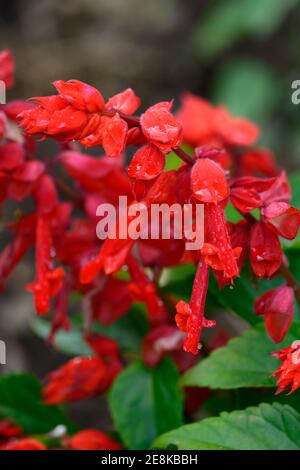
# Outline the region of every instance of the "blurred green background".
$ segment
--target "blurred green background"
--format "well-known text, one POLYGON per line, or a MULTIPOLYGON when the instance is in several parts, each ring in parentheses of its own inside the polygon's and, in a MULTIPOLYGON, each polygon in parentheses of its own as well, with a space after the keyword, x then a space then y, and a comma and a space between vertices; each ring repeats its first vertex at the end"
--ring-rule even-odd
POLYGON ((16 56, 17 64, 17 85, 11 96, 21 96, 26 97, 51 92, 50 82, 59 78, 64 79, 75 78, 87 81, 100 88, 107 95, 128 86, 133 87, 142 98, 145 106, 159 99, 177 98, 181 92, 188 89, 215 102, 227 105, 233 113, 245 115, 259 123, 263 127, 262 143, 269 146, 277 153, 279 161, 290 168, 298 167, 300 156, 300 107, 291 103, 291 85, 293 80, 300 79, 300 56, 298 51, 300 0, 77 0, 61 2, 56 0, 12 0, 1 2, 0 39, 2 47, 10 47, 16 56))

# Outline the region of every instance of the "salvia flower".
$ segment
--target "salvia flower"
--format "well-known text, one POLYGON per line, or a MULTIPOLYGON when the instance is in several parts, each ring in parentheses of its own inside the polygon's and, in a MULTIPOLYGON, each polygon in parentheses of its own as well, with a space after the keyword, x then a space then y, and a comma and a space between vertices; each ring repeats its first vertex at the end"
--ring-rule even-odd
POLYGON ((282 341, 286 335, 291 324, 294 314, 294 289, 288 286, 284 285, 279 287, 269 290, 262 295, 255 301, 254 308, 256 315, 263 315, 267 333, 274 342, 278 343, 282 341))
POLYGON ((120 450, 122 447, 120 443, 119 443, 103 432, 96 429, 85 429, 78 432, 71 437, 66 439, 66 443, 68 448, 72 450, 120 450))
POLYGON ((175 319, 177 325, 180 330, 186 333, 186 337, 184 343, 184 350, 193 354, 196 355, 201 347, 200 343, 201 333, 203 328, 215 326, 215 321, 211 320, 207 320, 204 316, 205 305, 208 285, 209 267, 201 256, 197 269, 195 277, 191 299, 189 303, 181 301, 176 305, 177 314, 175 319))
POLYGON ((273 377, 277 377, 277 387, 276 395, 286 390, 290 389, 288 395, 296 391, 300 386, 300 341, 296 340, 289 346, 285 348, 273 353, 274 356, 278 358, 281 362, 281 364, 278 368, 272 375, 273 377))

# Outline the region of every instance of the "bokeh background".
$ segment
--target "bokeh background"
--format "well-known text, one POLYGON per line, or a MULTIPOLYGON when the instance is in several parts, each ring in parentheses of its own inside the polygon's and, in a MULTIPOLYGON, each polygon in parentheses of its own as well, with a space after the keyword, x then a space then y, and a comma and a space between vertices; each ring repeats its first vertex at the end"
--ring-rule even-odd
MULTIPOLYGON (((248 116, 262 127, 262 144, 267 145, 274 151, 280 163, 290 170, 298 168, 300 160, 300 106, 291 104, 292 81, 300 78, 299 29, 300 17, 300 0, 83 0, 62 1, 58 0, 8 0, 0 3, 0 47, 12 49, 17 65, 16 86, 9 94, 9 99, 35 96, 52 93, 50 84, 52 80, 76 78, 98 87, 106 97, 129 86, 141 96, 144 106, 163 100, 174 98, 176 107, 181 93, 187 89, 216 103, 226 105, 234 114, 248 116)), ((5 295, 0 296, 0 337, 7 342, 7 366, 0 368, 0 373, 27 369, 42 377, 61 362, 61 357, 33 335, 28 327, 33 312, 31 296, 24 291, 23 286, 33 278, 33 258, 29 258, 21 264, 8 286, 5 295)), ((91 401, 82 415, 80 406, 75 410, 83 424, 98 425, 94 417, 95 404, 91 401)), ((102 420, 107 419, 103 409, 102 420)))

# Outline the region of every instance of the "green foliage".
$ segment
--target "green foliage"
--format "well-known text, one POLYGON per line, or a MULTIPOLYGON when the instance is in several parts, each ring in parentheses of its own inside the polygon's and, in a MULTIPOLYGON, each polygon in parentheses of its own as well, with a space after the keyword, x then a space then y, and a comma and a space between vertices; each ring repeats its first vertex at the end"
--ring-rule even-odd
POLYGON ((183 450, 187 449, 196 450, 300 450, 300 421, 299 414, 290 406, 274 403, 273 405, 267 404, 262 404, 258 407, 251 407, 241 411, 235 411, 231 413, 222 413, 218 418, 208 418, 198 423, 187 425, 172 431, 161 436, 154 442, 153 447, 158 448, 165 448, 171 445, 175 445, 178 449, 183 450))
POLYGON ((0 415, 4 417, 9 418, 22 427, 25 433, 34 434, 46 433, 52 430, 58 425, 65 425, 69 432, 73 432, 75 429, 72 423, 66 417, 62 411, 56 406, 47 406, 42 403, 41 392, 41 386, 37 379, 31 375, 27 374, 12 374, 0 377, 0 415))
POLYGON ((212 96, 215 102, 226 106, 234 114, 238 116, 244 116, 259 123, 263 123, 270 113, 278 104, 280 97, 280 91, 279 80, 273 69, 261 62, 250 58, 235 58, 228 61, 224 65, 215 76, 214 86, 212 92, 212 96))
POLYGON ((298 3, 298 0, 223 0, 216 2, 204 16, 200 18, 198 25, 193 34, 192 40, 192 44, 195 55, 203 61, 208 61, 212 60, 217 56, 232 46, 239 40, 246 36, 264 37, 273 33, 278 27, 292 8, 298 3))
POLYGON ((209 387, 213 389, 232 389, 244 387, 270 387, 274 386, 274 380, 272 380, 271 375, 278 366, 278 360, 270 355, 272 352, 290 344, 299 337, 300 331, 300 324, 293 327, 282 343, 275 345, 267 336, 263 328, 253 329, 245 331, 242 335, 229 341, 227 345, 211 353, 209 357, 201 361, 195 366, 187 371, 183 376, 181 380, 182 385, 189 386, 209 387))
POLYGON ((131 449, 143 449, 148 448, 155 438, 160 434, 181 425, 182 423, 183 401, 183 397, 178 385, 179 374, 173 362, 169 359, 165 359, 158 365, 154 368, 149 368, 140 362, 133 363, 119 375, 113 385, 109 398, 110 409, 117 429, 127 447, 131 449))

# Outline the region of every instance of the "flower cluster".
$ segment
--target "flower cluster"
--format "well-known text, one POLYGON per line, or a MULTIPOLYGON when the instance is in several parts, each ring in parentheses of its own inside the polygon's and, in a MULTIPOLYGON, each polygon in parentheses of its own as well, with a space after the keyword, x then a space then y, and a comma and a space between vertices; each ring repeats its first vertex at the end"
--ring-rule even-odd
POLYGON ((65 429, 60 436, 56 437, 55 434, 55 430, 51 433, 39 436, 26 436, 22 428, 16 425, 11 421, 3 418, 0 422, 0 450, 9 450, 13 451, 20 450, 47 450, 50 443, 54 440, 57 447, 67 450, 118 450, 122 448, 121 444, 113 439, 108 435, 103 432, 96 429, 84 429, 70 436, 66 434, 65 429))
MULTIPOLYGON (((15 200, 21 206, 7 226, 12 239, 0 253, 0 289, 4 288, 9 277, 22 258, 31 248, 35 247, 35 278, 27 287, 33 296, 37 315, 53 314, 50 341, 54 341, 57 330, 70 328, 69 307, 71 294, 76 291, 80 296, 86 334, 84 339, 91 352, 89 356, 75 357, 48 376, 43 389, 44 403, 54 404, 79 400, 106 392, 122 368, 122 356, 118 344, 113 340, 91 332, 95 322, 107 327, 124 316, 135 302, 144 303, 147 314, 149 330, 143 340, 141 355, 151 368, 170 353, 181 372, 192 365, 201 346, 203 329, 214 327, 215 320, 206 318, 206 301, 210 275, 214 276, 220 288, 234 284, 244 265, 248 263, 255 279, 269 279, 281 274, 287 282, 264 293, 255 303, 255 314, 263 316, 267 332, 274 342, 280 342, 285 336, 293 319, 295 295, 299 295, 298 287, 289 274, 279 238, 291 240, 296 237, 300 224, 300 211, 290 205, 291 191, 287 176, 277 165, 271 151, 255 146, 259 137, 259 128, 248 120, 234 117, 223 107, 216 107, 190 93, 183 96, 180 108, 176 114, 171 113, 173 102, 160 102, 148 108, 139 116, 134 115, 141 103, 132 89, 127 89, 105 101, 101 93, 93 87, 77 80, 57 81, 53 84, 58 94, 33 98, 30 102, 16 101, 0 106, 0 203, 15 200), (96 207, 102 203, 117 204, 120 195, 127 196, 129 205, 138 202, 149 209, 152 204, 204 204, 204 245, 196 251, 186 251, 184 239, 133 239, 128 236, 99 240, 96 235, 96 207), (189 302, 162 292, 159 280, 162 269, 189 263, 195 264, 196 272, 189 302), (38 156, 36 136, 40 140, 51 138, 57 141, 57 154, 50 158, 38 156), (226 211, 231 204, 243 218, 237 223, 227 222, 226 211), (165 171, 165 163, 175 153, 182 161, 181 166, 165 171), (99 156, 89 156, 82 147, 99 147, 99 156), (128 165, 125 153, 128 147, 135 149, 128 165), (26 203, 29 198, 34 209, 30 212, 26 203)), ((97 431, 87 430, 65 442, 72 448, 85 448, 87 439, 96 448, 117 448, 97 431)), ((289 350, 277 356, 284 361, 279 372, 279 391, 291 385, 294 391, 299 385, 289 350)), ((13 60, 6 50, 0 56, 0 77, 9 87, 13 82, 13 60)), ((3 446, 43 446, 31 439, 22 437, 3 446)))

